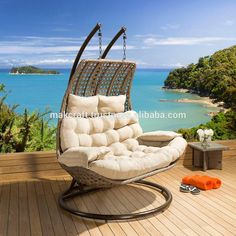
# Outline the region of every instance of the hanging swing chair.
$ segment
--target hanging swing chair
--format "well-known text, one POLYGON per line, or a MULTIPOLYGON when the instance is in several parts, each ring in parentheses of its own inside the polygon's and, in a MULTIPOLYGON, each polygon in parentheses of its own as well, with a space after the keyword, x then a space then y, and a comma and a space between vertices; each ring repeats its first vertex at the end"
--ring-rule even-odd
POLYGON ((135 62, 130 61, 126 61, 126 29, 123 27, 114 37, 102 54, 102 43, 101 25, 97 24, 88 36, 81 47, 74 62, 65 94, 62 103, 60 113, 67 114, 73 112, 73 116, 66 116, 59 119, 57 133, 57 155, 59 163, 73 178, 70 187, 59 198, 59 205, 65 210, 75 215, 82 217, 100 220, 126 220, 141 217, 155 213, 164 211, 170 204, 172 200, 172 196, 169 190, 158 184, 143 180, 145 178, 167 170, 173 167, 180 156, 184 153, 186 146, 186 142, 179 134, 169 131, 158 131, 143 133, 137 117, 137 113, 131 109, 130 91, 136 67, 135 62), (101 189, 116 186, 130 184, 130 183, 143 185, 156 190, 165 198, 165 203, 150 210, 136 213, 122 214, 100 214, 85 212, 78 209, 71 208, 67 203, 68 200, 77 196, 101 189), (83 52, 91 39, 98 30, 100 59, 86 59, 80 60, 83 52), (109 60, 105 58, 114 44, 123 34, 123 60, 109 60), (94 113, 98 114, 96 117, 90 115, 94 113), (83 112, 87 112, 85 116, 83 112), (74 115, 76 113, 81 115, 74 115))

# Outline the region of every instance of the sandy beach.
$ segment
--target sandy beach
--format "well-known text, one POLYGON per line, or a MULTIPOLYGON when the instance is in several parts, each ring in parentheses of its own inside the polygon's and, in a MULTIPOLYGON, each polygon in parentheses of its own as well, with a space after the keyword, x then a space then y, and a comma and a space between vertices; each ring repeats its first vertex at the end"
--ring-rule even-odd
POLYGON ((172 89, 164 87, 161 88, 164 90, 174 92, 187 93, 191 92, 187 89, 172 89))
MULTIPOLYGON (((171 102, 188 103, 197 103, 202 104, 208 107, 214 107, 218 108, 223 106, 223 102, 214 102, 214 100, 208 97, 203 97, 199 96, 199 99, 190 99, 186 98, 173 100, 169 100, 163 99, 159 101, 164 102, 171 102)), ((164 88, 165 87, 161 88, 168 91, 184 93, 191 93, 195 94, 194 92, 187 89, 174 89, 164 88)))
POLYGON ((222 105, 222 103, 214 103, 213 100, 208 97, 201 97, 201 99, 188 99, 188 98, 172 100, 165 99, 161 99, 160 102, 170 102, 187 103, 196 103, 204 105, 202 106, 218 108, 218 110, 214 111, 209 111, 207 114, 211 117, 212 117, 217 114, 218 114, 219 111, 226 111, 225 109, 221 107, 222 105))
POLYGON ((187 103, 196 103, 203 104, 209 107, 218 107, 222 104, 220 103, 214 103, 213 100, 208 97, 201 97, 201 99, 190 99, 186 98, 180 99, 171 100, 165 99, 161 99, 160 102, 170 102, 187 103))

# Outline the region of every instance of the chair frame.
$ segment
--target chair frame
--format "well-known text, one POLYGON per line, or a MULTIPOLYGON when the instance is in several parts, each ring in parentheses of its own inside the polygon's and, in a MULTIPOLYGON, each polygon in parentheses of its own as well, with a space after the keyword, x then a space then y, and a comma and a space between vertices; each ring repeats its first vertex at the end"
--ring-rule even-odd
MULTIPOLYGON (((142 179, 167 170, 173 167, 177 160, 167 167, 159 169, 137 177, 125 180, 115 180, 109 179, 83 167, 68 167, 60 163, 60 164, 73 178, 70 186, 59 198, 59 203, 60 207, 74 215, 85 218, 108 221, 117 220, 125 220, 138 218, 142 217, 163 211, 168 208, 172 200, 172 195, 170 191, 164 187, 158 184, 148 181, 142 179), (115 214, 98 214, 81 211, 81 210, 72 208, 67 205, 67 201, 77 196, 111 187, 129 184, 134 184, 143 185, 149 188, 155 189, 158 192, 164 197, 165 203, 152 209, 136 213, 113 215, 115 214)), ((83 52, 91 39, 100 28, 101 24, 97 24, 85 40, 80 49, 76 57, 72 67, 68 84, 62 103, 60 112, 66 112, 68 96, 73 91, 74 95, 78 91, 79 81, 76 81, 76 76, 81 73, 83 73, 83 69, 86 63, 98 63, 95 67, 99 67, 99 63, 104 64, 105 63, 118 63, 117 61, 107 60, 105 58, 109 51, 120 36, 125 32, 125 28, 123 26, 121 29, 110 42, 99 60, 80 60, 83 52), (77 84, 75 86, 75 80, 77 84)), ((126 94, 127 98, 125 106, 125 110, 131 110, 130 91, 135 69, 136 67, 134 62, 120 61, 120 67, 126 65, 128 71, 126 80, 122 86, 126 87, 125 91, 121 89, 116 94, 112 94, 110 86, 108 88, 105 95, 109 96, 113 95, 126 94)), ((63 151, 62 151, 60 143, 60 131, 62 119, 59 117, 57 129, 57 158, 59 158, 63 151)), ((94 90, 91 94, 86 94, 85 90, 83 96, 89 96, 96 95, 98 91, 94 90)))

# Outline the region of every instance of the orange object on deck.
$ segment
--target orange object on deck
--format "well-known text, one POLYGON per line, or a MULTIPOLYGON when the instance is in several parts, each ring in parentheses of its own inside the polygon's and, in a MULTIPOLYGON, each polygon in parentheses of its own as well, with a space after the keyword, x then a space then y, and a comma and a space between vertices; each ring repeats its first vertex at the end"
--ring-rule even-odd
POLYGON ((190 185, 192 185, 199 188, 200 189, 205 190, 209 190, 215 188, 219 188, 221 185, 221 180, 220 180, 217 178, 213 178, 209 176, 203 176, 195 175, 193 176, 186 176, 182 179, 182 183, 190 185))
POLYGON ((220 187, 222 183, 220 179, 208 176, 202 176, 208 178, 213 182, 213 188, 216 189, 220 187))

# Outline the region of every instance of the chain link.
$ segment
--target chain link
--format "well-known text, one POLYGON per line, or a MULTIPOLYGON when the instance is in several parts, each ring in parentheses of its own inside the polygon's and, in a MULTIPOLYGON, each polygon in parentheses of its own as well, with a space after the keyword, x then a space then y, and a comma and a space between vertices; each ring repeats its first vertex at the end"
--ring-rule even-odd
POLYGON ((102 32, 100 27, 98 32, 99 44, 99 60, 101 58, 102 54, 102 32))
POLYGON ((127 37, 126 32, 124 32, 123 37, 123 60, 126 60, 126 41, 127 37))

